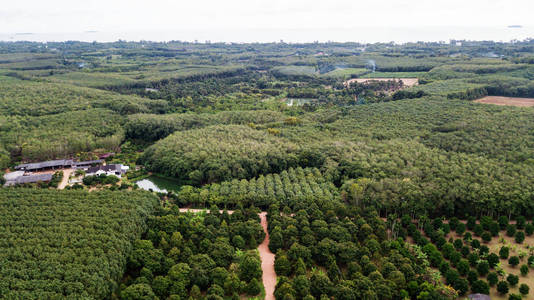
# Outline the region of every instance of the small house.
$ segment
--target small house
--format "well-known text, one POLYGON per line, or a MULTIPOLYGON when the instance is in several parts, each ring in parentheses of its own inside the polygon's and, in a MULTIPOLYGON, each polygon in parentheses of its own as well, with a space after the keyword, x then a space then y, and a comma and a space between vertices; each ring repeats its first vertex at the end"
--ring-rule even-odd
POLYGON ((107 176, 113 175, 119 177, 119 178, 129 170, 129 167, 121 164, 110 164, 110 165, 91 167, 86 170, 86 176, 98 176, 104 174, 107 176))

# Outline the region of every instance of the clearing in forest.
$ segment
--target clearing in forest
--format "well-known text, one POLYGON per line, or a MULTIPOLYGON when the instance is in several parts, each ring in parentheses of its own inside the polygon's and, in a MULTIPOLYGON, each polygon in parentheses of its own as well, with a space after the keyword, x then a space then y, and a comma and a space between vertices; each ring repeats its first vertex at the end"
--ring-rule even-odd
POLYGON ((414 86, 418 84, 418 79, 416 78, 355 78, 345 81, 344 85, 347 86, 352 83, 354 82, 361 83, 366 83, 372 81, 402 81, 405 87, 410 87, 414 86))
POLYGON ((512 97, 492 96, 486 96, 486 97, 476 100, 475 101, 475 102, 488 104, 492 104, 504 106, 508 106, 527 107, 534 106, 534 98, 522 98, 512 97))

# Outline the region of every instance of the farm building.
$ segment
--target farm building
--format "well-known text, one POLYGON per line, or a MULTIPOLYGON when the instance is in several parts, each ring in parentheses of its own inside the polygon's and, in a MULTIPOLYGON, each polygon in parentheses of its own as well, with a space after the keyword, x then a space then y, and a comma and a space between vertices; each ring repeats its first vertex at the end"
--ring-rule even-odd
POLYGON ((14 170, 31 171, 37 171, 50 170, 66 168, 71 168, 74 164, 73 160, 51 160, 53 161, 48 161, 35 163, 21 164, 16 166, 14 170))
POLYGON ((473 300, 491 300, 490 296, 483 294, 470 294, 472 295, 468 295, 468 299, 473 300))
POLYGON ((32 175, 25 175, 19 176, 17 177, 13 180, 6 181, 5 186, 11 186, 21 184, 31 183, 44 182, 48 182, 52 180, 52 174, 36 174, 32 175))
POLYGON ((78 169, 81 169, 86 170, 91 167, 98 166, 96 165, 100 165, 105 161, 98 159, 100 160, 94 160, 78 162, 74 162, 74 167, 78 169))
POLYGON ((129 170, 129 167, 121 164, 111 164, 109 165, 92 167, 88 168, 86 172, 86 176, 98 176, 102 174, 104 174, 108 176, 113 175, 119 177, 119 178, 129 170))

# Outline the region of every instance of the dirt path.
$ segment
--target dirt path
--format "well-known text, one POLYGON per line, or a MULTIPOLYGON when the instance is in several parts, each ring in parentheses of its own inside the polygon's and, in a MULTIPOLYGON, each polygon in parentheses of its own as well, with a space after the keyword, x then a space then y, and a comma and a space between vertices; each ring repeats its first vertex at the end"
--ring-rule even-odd
MULTIPOLYGON (((274 300, 274 292, 277 280, 276 274, 274 268, 275 254, 272 253, 268 247, 269 243, 269 236, 267 222, 267 212, 261 212, 259 215, 262 227, 265 233, 265 238, 261 244, 258 247, 261 262, 262 274, 262 279, 265 291, 265 300, 274 300)), ((205 212, 209 212, 208 209, 179 208, 179 212, 189 212, 194 213, 205 212)), ((231 214, 235 211, 229 210, 227 214, 231 214)), ((221 214, 224 210, 220 210, 221 214)))
POLYGON ((262 272, 262 279, 265 290, 265 300, 274 300, 274 292, 276 284, 276 274, 274 268, 275 254, 272 253, 268 247, 269 243, 269 234, 267 228, 267 224, 266 211, 259 214, 261 220, 261 224, 265 233, 265 238, 263 242, 258 246, 258 250, 260 255, 262 272))
POLYGON ((70 175, 75 171, 72 169, 64 169, 63 172, 63 177, 61 182, 60 183, 59 182, 58 189, 62 190, 63 189, 67 186, 69 179, 70 175))

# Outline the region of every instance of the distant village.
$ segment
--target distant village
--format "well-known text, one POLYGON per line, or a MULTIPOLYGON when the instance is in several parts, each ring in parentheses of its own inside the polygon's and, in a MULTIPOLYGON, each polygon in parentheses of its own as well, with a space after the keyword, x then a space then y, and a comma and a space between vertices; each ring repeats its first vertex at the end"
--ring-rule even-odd
POLYGON ((14 167, 14 171, 4 174, 5 183, 5 187, 36 183, 45 183, 50 182, 53 178, 55 173, 59 171, 63 172, 63 179, 58 188, 62 189, 68 186, 82 183, 85 177, 106 175, 104 176, 114 176, 120 179, 125 174, 129 171, 129 167, 121 164, 106 164, 105 160, 101 159, 84 161, 75 161, 71 159, 63 159, 59 160, 55 160, 31 163, 20 164, 14 167))

